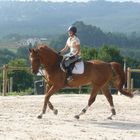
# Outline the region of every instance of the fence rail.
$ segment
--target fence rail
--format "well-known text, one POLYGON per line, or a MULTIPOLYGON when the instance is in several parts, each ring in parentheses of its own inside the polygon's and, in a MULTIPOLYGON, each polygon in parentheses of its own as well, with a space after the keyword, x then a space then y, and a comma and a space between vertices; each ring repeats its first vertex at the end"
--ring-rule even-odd
POLYGON ((8 78, 7 74, 8 76, 8 71, 18 70, 22 70, 29 71, 32 69, 28 67, 14 67, 6 65, 3 65, 3 67, 0 67, 0 70, 4 71, 3 72, 3 78, 2 91, 2 95, 5 96, 7 95, 7 89, 11 87, 8 86, 8 78))
MULTIPOLYGON (((4 67, 0 67, 0 69, 3 73, 2 88, 2 95, 5 96, 7 95, 8 83, 8 78, 7 74, 8 76, 8 71, 20 70, 31 71, 31 68, 29 67, 13 67, 6 65, 2 66, 4 67)), ((136 73, 140 73, 140 69, 132 69, 128 67, 127 70, 127 89, 131 91, 133 91, 133 79, 131 79, 131 74, 135 72, 136 73)), ((81 93, 83 89, 88 88, 86 87, 80 87, 76 89, 79 89, 79 92, 77 93, 81 93)), ((66 88, 64 89, 68 89, 70 88, 66 88)))

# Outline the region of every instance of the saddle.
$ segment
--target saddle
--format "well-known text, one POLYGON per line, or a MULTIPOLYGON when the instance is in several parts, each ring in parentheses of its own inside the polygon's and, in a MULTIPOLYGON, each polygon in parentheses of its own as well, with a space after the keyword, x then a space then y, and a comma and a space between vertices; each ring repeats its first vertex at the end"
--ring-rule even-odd
POLYGON ((77 62, 81 62, 82 61, 81 57, 77 56, 71 56, 69 57, 63 57, 63 58, 60 64, 61 69, 62 69, 65 73, 68 67, 69 67, 73 70, 75 66, 75 65, 77 62))

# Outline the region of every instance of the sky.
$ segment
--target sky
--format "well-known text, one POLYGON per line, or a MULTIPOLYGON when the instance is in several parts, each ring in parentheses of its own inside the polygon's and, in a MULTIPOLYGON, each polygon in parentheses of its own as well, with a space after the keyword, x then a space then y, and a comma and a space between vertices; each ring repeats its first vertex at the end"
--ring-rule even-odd
MULTIPOLYGON (((66 1, 71 2, 75 1, 80 2, 86 2, 91 0, 44 0, 45 1, 50 1, 55 2, 53 1, 57 2, 61 2, 66 1)), ((119 2, 124 2, 129 1, 136 2, 140 3, 140 0, 106 0, 106 1, 119 2)), ((92 0, 93 2, 94 0, 92 0)), ((94 1, 98 1, 96 0, 94 1)))
MULTIPOLYGON (((102 0, 17 0, 17 1, 51 1, 51 2, 64 2, 64 1, 67 1, 67 2, 73 2, 76 1, 76 2, 88 2, 88 1, 102 1, 102 0)), ((140 3, 140 0, 105 0, 105 1, 112 1, 112 2, 128 2, 128 1, 131 1, 131 2, 137 2, 137 3, 140 3)), ((10 0, 7 0, 7 1, 10 1, 10 0)), ((11 1, 14 1, 14 0, 11 0, 11 1)), ((0 0, 1 1, 1 0, 0 0)), ((16 1, 16 0, 15 1, 16 1)))

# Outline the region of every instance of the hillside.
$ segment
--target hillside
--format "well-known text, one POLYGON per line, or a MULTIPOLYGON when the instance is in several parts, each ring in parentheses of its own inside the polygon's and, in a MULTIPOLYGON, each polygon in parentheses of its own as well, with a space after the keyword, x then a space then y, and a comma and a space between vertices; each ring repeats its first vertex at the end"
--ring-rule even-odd
MULTIPOLYGON (((100 28, 95 26, 89 25, 86 24, 80 21, 78 21, 73 24, 77 27, 78 31, 77 34, 80 40, 82 46, 89 47, 100 48, 101 46, 108 45, 113 45, 118 47, 122 51, 120 52, 124 54, 122 55, 128 56, 135 59, 140 60, 140 54, 139 56, 140 50, 140 37, 136 37, 135 34, 131 34, 129 37, 124 34, 120 33, 103 32, 100 28)), ((58 50, 58 51, 63 48, 61 47, 64 46, 66 42, 67 38, 67 33, 59 36, 55 39, 53 39, 50 45, 52 47, 58 50)))
POLYGON ((39 2, 31 1, 25 2, 13 1, 9 2, 5 1, 0 1, 0 36, 3 36, 12 33, 26 34, 35 35, 39 35, 58 34, 63 33, 67 28, 70 25, 76 21, 83 21, 84 23, 91 24, 95 26, 100 27, 103 31, 112 32, 122 32, 126 33, 135 32, 140 35, 140 27, 139 29, 140 21, 140 4, 131 2, 127 2, 121 3, 117 2, 97 1, 92 1, 85 3, 79 3, 75 2, 71 3, 65 2, 60 3, 56 2, 47 2, 37 1, 39 2))

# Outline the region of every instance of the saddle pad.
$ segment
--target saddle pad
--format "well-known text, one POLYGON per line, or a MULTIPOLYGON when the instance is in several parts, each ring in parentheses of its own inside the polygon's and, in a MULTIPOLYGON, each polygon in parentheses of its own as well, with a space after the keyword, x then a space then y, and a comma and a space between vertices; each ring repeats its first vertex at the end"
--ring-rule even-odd
POLYGON ((76 62, 74 67, 72 71, 73 74, 83 74, 84 72, 84 62, 82 61, 78 62, 76 62))

